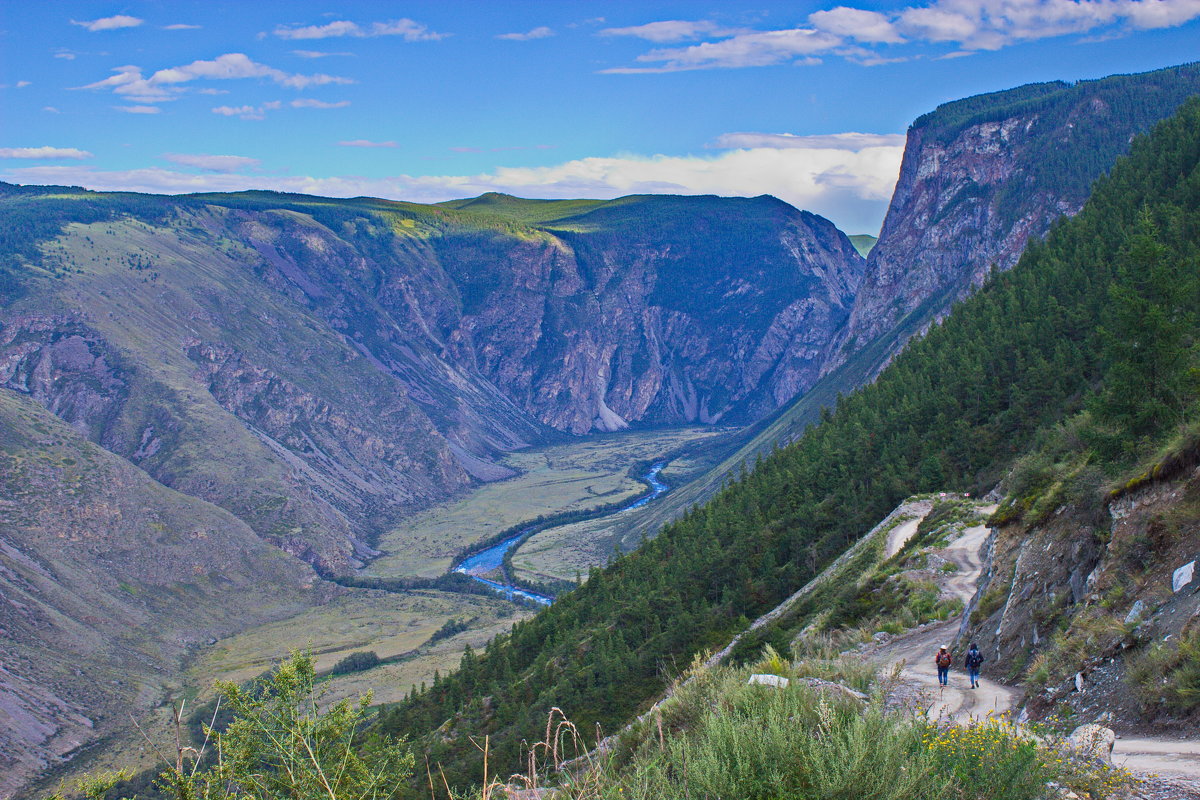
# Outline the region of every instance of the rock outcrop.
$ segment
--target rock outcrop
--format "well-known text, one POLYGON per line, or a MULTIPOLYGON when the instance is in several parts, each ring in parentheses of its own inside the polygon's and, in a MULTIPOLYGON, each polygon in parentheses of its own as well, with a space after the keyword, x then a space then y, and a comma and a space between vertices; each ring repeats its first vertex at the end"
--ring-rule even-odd
MULTIPOLYGON (((867 270, 849 320, 822 372, 829 373, 862 348, 893 331, 902 319, 914 314, 922 324, 946 314, 953 303, 978 287, 991 271, 1012 268, 1029 241, 1043 237, 1057 218, 1080 211, 1093 183, 1127 150, 1131 139, 1174 112, 1183 101, 1200 90, 1200 66, 1194 64, 1153 72, 1070 84, 1062 82, 1035 84, 949 103, 915 121, 909 130, 901 171, 878 243, 869 253, 867 270)), ((896 351, 903 343, 902 338, 889 346, 896 351)))

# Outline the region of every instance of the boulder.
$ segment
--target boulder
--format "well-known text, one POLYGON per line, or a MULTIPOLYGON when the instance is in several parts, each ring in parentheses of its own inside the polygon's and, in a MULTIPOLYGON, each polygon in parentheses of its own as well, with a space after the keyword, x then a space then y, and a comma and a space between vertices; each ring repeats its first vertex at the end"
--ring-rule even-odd
POLYGON ((1142 600, 1138 600, 1133 604, 1124 621, 1124 625, 1133 625, 1142 620, 1145 609, 1145 605, 1142 600))
POLYGON ((839 697, 851 700, 860 704, 865 703, 868 699, 867 695, 841 684, 812 677, 798 679, 798 681, 815 690, 839 697))
POLYGON ((1096 724, 1085 724, 1075 729, 1070 735, 1067 740, 1068 745, 1078 753, 1088 758, 1098 759, 1108 764, 1112 764, 1112 752, 1115 742, 1115 734, 1112 729, 1096 724))
POLYGON ((752 674, 748 681, 748 685, 759 685, 768 686, 776 688, 786 688, 790 682, 788 678, 783 677, 771 674, 752 674))
POLYGON ((1172 581, 1172 591, 1176 593, 1180 591, 1192 582, 1195 574, 1195 569, 1196 561, 1194 560, 1174 570, 1172 581))

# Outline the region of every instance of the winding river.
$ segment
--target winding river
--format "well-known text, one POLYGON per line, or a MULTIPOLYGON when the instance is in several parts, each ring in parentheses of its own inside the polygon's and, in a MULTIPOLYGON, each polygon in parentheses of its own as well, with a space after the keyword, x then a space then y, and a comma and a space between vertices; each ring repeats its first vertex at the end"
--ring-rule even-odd
MULTIPOLYGON (((554 601, 553 597, 488 579, 483 576, 501 567, 506 553, 517 545, 524 538, 538 529, 536 525, 522 530, 494 545, 466 558, 454 567, 452 571, 466 575, 510 597, 517 596, 547 606, 554 601)), ((658 478, 665 465, 665 461, 654 464, 641 479, 650 486, 650 492, 605 516, 610 516, 645 506, 669 491, 669 487, 658 478)))

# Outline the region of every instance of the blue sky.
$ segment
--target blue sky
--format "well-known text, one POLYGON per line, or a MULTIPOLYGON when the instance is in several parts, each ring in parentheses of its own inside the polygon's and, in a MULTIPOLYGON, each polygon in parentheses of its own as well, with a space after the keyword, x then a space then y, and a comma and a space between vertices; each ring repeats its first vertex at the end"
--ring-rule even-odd
POLYGON ((76 2, 0 0, 0 179, 20 183, 59 183, 165 193, 265 188, 338 196, 369 195, 428 202, 499 190, 530 197, 611 197, 640 192, 771 194, 830 218, 847 232, 877 232, 898 170, 905 128, 915 117, 945 101, 1034 81, 1091 78, 1200 60, 1200 0, 912 0, 908 2, 455 2, 76 2))

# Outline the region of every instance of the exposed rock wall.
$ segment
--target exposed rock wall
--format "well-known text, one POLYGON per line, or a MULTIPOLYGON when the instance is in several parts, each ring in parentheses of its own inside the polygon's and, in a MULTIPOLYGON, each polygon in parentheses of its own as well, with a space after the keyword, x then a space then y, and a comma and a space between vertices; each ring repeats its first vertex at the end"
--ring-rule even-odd
POLYGON ((1108 711, 1126 728, 1153 722, 1183 724, 1138 701, 1138 688, 1129 678, 1130 667, 1155 643, 1177 639, 1182 631, 1200 628, 1200 595, 1194 585, 1175 592, 1171 582, 1175 569, 1200 555, 1200 472, 1193 468, 1171 481, 1152 483, 1114 500, 1099 512, 1067 504, 1038 524, 1011 523, 1000 529, 989 565, 989 586, 965 634, 979 643, 995 676, 1016 681, 1032 679, 1029 707, 1033 715, 1051 713, 1065 703, 1086 722, 1108 711))
POLYGON ((448 336, 457 361, 478 370, 541 422, 574 433, 622 428, 632 423, 746 422, 776 408, 813 385, 832 334, 845 321, 864 263, 846 239, 828 220, 794 209, 774 199, 644 198, 629 214, 638 214, 642 225, 628 231, 601 210, 545 226, 549 237, 508 245, 497 255, 494 242, 458 241, 444 244, 441 260, 453 274, 464 297, 463 314, 448 336), (688 215, 685 224, 671 218, 682 210, 688 215))
POLYGON ((917 120, 909 129, 901 171, 878 242, 869 254, 866 273, 849 319, 822 374, 832 371, 859 349, 890 332, 906 315, 917 313, 927 322, 940 316, 985 280, 990 271, 1011 269, 1030 240, 1043 237, 1057 218, 1078 213, 1089 195, 1091 184, 1127 151, 1131 139, 1174 112, 1183 101, 1200 90, 1200 67, 1194 64, 1148 73, 1068 84, 1060 82, 1032 85, 949 103, 917 120))

